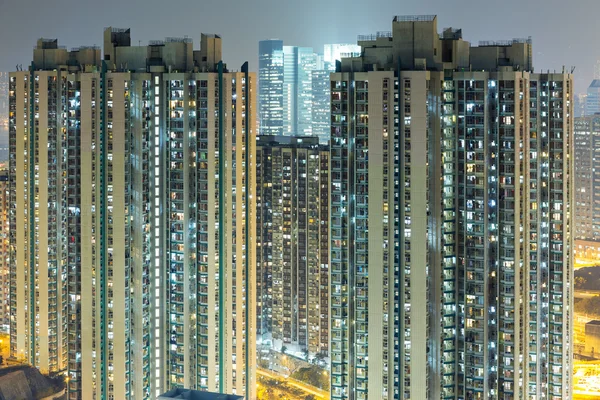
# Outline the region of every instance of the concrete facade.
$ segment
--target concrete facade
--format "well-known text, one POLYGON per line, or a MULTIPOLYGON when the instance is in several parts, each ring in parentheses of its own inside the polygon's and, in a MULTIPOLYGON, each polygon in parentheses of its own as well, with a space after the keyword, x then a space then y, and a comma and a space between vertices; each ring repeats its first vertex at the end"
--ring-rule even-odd
POLYGON ((107 28, 103 49, 88 47, 66 51, 54 40, 40 39, 30 69, 9 74, 11 195, 15 206, 11 211, 11 356, 28 361, 45 372, 68 371, 68 399, 125 399, 157 397, 167 389, 182 387, 242 394, 255 398, 255 332, 253 223, 254 141, 256 121, 256 79, 245 63, 240 72, 229 72, 221 61, 221 38, 215 35, 201 35, 201 50, 194 50, 190 38, 171 38, 132 48, 129 29, 107 28))
POLYGON ((320 353, 327 356, 329 343, 329 233, 328 229, 329 149, 319 145, 317 137, 281 137, 260 135, 257 141, 257 185, 256 190, 257 212, 257 274, 258 278, 257 299, 258 334, 263 342, 270 340, 296 345, 301 349, 308 350, 311 356, 320 353))
POLYGON ((573 198, 573 75, 558 73, 532 74, 530 39, 481 43, 477 48, 462 40, 461 30, 447 29, 438 34, 436 16, 395 16, 391 32, 359 37, 362 55, 343 59, 331 77, 332 99, 331 186, 331 399, 402 398, 529 399, 570 398, 572 350, 573 198))
POLYGON ((9 175, 8 170, 0 170, 0 323, 3 329, 8 327, 10 323, 10 269, 9 265, 10 245, 9 215, 10 209, 10 198, 9 175))

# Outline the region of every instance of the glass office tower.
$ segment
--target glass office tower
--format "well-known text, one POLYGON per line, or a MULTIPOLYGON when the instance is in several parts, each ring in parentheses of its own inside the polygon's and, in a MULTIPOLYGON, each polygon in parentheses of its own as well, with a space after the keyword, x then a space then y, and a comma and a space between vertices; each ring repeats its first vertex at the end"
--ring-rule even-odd
POLYGON ((264 40, 259 43, 259 97, 258 95, 259 103, 258 107, 260 130, 260 135, 275 135, 279 136, 283 135, 284 87, 284 64, 283 41, 279 40, 264 40))

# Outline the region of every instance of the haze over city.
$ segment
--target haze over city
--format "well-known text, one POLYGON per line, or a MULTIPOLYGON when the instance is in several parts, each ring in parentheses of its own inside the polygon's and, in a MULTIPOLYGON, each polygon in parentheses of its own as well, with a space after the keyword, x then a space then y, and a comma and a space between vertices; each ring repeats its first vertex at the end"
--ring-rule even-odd
POLYGON ((317 0, 293 1, 263 0, 242 1, 232 0, 178 0, 174 2, 151 0, 120 1, 114 0, 88 2, 75 0, 35 1, 31 0, 1 0, 0 6, 0 71, 13 71, 17 64, 29 65, 33 48, 38 38, 58 38, 60 43, 68 48, 86 45, 101 45, 103 27, 131 28, 133 46, 140 40, 144 46, 150 38, 160 40, 166 37, 182 37, 186 34, 197 43, 201 32, 220 34, 223 38, 223 57, 231 68, 239 68, 244 61, 249 61, 251 72, 258 69, 258 42, 265 39, 278 38, 291 45, 321 49, 324 43, 355 43, 358 35, 390 30, 392 15, 438 15, 438 28, 450 27, 463 29, 463 38, 475 45, 482 40, 506 40, 532 36, 534 48, 534 66, 539 73, 540 68, 560 71, 563 65, 567 67, 576 66, 576 93, 583 93, 593 76, 593 67, 600 55, 594 46, 600 2, 593 0, 575 0, 567 2, 558 0, 504 0, 500 2, 468 0, 405 0, 401 1, 317 0))
POLYGON ((7 400, 151 399, 312 400, 424 399, 463 400, 528 399, 571 400, 600 395, 600 61, 597 28, 600 0, 408 1, 307 0, 303 1, 75 1, 0 0, 0 397, 13 390, 7 400))
MULTIPOLYGON (((575 93, 584 93, 593 76, 594 66, 600 55, 589 42, 595 33, 596 17, 600 12, 600 2, 593 0, 575 0, 569 3, 557 0, 504 0, 501 9, 494 3, 471 0, 433 0, 425 2, 414 0, 399 1, 379 0, 375 2, 336 0, 327 1, 309 0, 299 2, 270 0, 248 1, 225 0, 221 1, 179 0, 175 3, 152 0, 85 2, 73 0, 43 1, 27 0, 2 0, 0 7, 0 71, 12 71, 19 65, 28 66, 32 50, 38 38, 59 38, 60 44, 70 48, 85 45, 101 45, 100 33, 104 27, 132 28, 132 45, 146 44, 148 40, 187 36, 197 41, 201 32, 219 34, 224 38, 223 57, 235 70, 247 60, 251 71, 258 71, 257 49, 259 40, 278 38, 290 44, 321 49, 324 43, 356 43, 357 35, 390 30, 390 11, 404 15, 437 14, 440 27, 457 27, 462 29, 464 39, 475 45, 481 40, 506 40, 532 36, 534 47, 534 67, 553 70, 575 67, 575 93)), ((0 144, 7 143, 8 129, 0 124, 0 144)))

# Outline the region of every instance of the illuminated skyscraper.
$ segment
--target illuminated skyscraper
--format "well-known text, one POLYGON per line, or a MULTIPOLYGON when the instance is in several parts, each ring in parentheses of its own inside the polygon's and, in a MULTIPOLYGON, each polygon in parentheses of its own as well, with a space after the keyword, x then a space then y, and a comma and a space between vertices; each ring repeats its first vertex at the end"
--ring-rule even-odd
POLYGON ((588 87, 585 99, 585 116, 591 116, 597 113, 600 113, 600 78, 593 80, 588 87))
POLYGON ((319 353, 328 355, 329 337, 328 276, 329 272, 328 195, 329 189, 328 148, 320 145, 317 137, 287 137, 259 136, 256 149, 257 181, 256 193, 257 209, 256 245, 257 275, 257 327, 262 341, 272 340, 280 346, 294 344, 299 349, 307 349, 311 355, 319 353))
POLYGON ((312 48, 289 46, 283 46, 284 60, 283 101, 283 136, 312 136, 312 72, 315 68, 316 62, 316 56, 313 52, 312 48))
MULTIPOLYGON (((283 42, 279 40, 266 40, 259 43, 260 109, 260 129, 262 135, 289 136, 317 136, 321 144, 327 144, 330 136, 329 105, 329 74, 335 66, 335 62, 326 61, 324 56, 315 54, 312 48, 289 46, 283 46, 283 42)), ((330 58, 339 55, 343 45, 328 45, 339 47, 330 48, 328 53, 330 58)))
POLYGON ((587 93, 585 94, 579 94, 575 95, 574 102, 574 116, 577 118, 586 116, 586 113, 585 109, 586 105, 587 93))
POLYGON ((573 75, 558 73, 533 74, 531 41, 482 42, 477 48, 462 40, 461 30, 446 29, 439 35, 436 16, 394 17, 392 32, 358 37, 362 55, 343 59, 337 72, 331 75, 332 116, 331 173, 331 399, 403 398, 484 399, 562 399, 571 397, 572 349, 573 194, 573 75))
POLYGON ((574 130, 575 153, 574 157, 575 175, 575 197, 574 202, 576 223, 574 233, 576 239, 600 241, 600 115, 593 115, 575 119, 574 130))
POLYGON ((331 120, 330 113, 330 83, 329 76, 332 71, 335 71, 335 62, 333 65, 329 62, 324 61, 323 55, 316 55, 315 58, 316 59, 315 68, 312 72, 312 134, 318 137, 321 144, 327 145, 329 144, 331 120))
POLYGON ((4 119, 7 117, 8 111, 8 72, 0 72, 0 122, 4 123, 4 119))
POLYGON ((240 72, 229 72, 221 61, 221 37, 202 34, 200 51, 194 49, 190 39, 171 38, 132 48, 129 30, 107 28, 104 33, 104 49, 82 47, 69 52, 53 40, 39 39, 30 70, 11 73, 9 86, 10 122, 11 230, 10 255, 11 281, 11 356, 24 359, 46 372, 68 371, 68 399, 106 398, 111 399, 154 398, 170 388, 183 387, 242 394, 254 399, 255 332, 253 223, 255 210, 251 199, 254 191, 255 77, 244 64, 240 72))
POLYGON ((283 95, 284 75, 284 64, 283 41, 274 39, 262 41, 259 44, 259 123, 261 135, 275 135, 279 136, 283 135, 283 115, 284 99, 283 95))

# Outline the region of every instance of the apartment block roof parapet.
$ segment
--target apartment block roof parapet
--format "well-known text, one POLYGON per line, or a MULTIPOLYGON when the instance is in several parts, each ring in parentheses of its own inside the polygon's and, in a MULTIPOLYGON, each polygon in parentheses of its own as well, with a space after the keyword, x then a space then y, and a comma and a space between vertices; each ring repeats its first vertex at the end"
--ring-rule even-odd
POLYGON ((479 41, 478 46, 481 47, 499 46, 502 47, 510 46, 514 44, 532 44, 532 39, 533 38, 530 37, 526 38, 517 38, 510 40, 487 41, 479 41))
POLYGON ((462 29, 449 27, 450 28, 444 28, 442 33, 438 35, 440 39, 450 39, 457 40, 462 39, 462 29))
POLYGON ((37 42, 36 46, 34 46, 34 49, 42 49, 46 50, 61 49, 66 49, 66 46, 59 46, 58 43, 58 39, 54 38, 39 38, 37 42))
POLYGON ((87 50, 100 50, 100 47, 95 45, 91 46, 84 46, 74 47, 69 51, 74 51, 74 52, 78 51, 87 50))
POLYGON ((359 52, 342 52, 344 53, 340 53, 340 57, 343 58, 347 58, 360 57, 361 55, 361 53, 359 52))
POLYGON ((166 37, 164 41, 166 43, 192 43, 192 39, 188 37, 182 37, 184 38, 178 37, 166 37))
MULTIPOLYGON (((110 27, 112 33, 126 33, 130 32, 130 28, 120 28, 110 27)), ((107 27, 103 28, 105 29, 105 30, 109 28, 107 27)))
POLYGON ((33 49, 53 50, 60 49, 65 50, 68 48, 64 45, 58 45, 55 47, 40 47, 36 45, 37 46, 33 46, 33 49))
POLYGON ((431 22, 435 20, 437 16, 435 15, 398 15, 400 16, 395 16, 393 22, 431 22))
POLYGON ((392 32, 390 31, 378 31, 376 34, 358 35, 357 38, 358 41, 373 41, 379 38, 392 38, 392 32))
POLYGON ((149 46, 164 46, 165 42, 162 40, 150 40, 148 43, 149 46))

